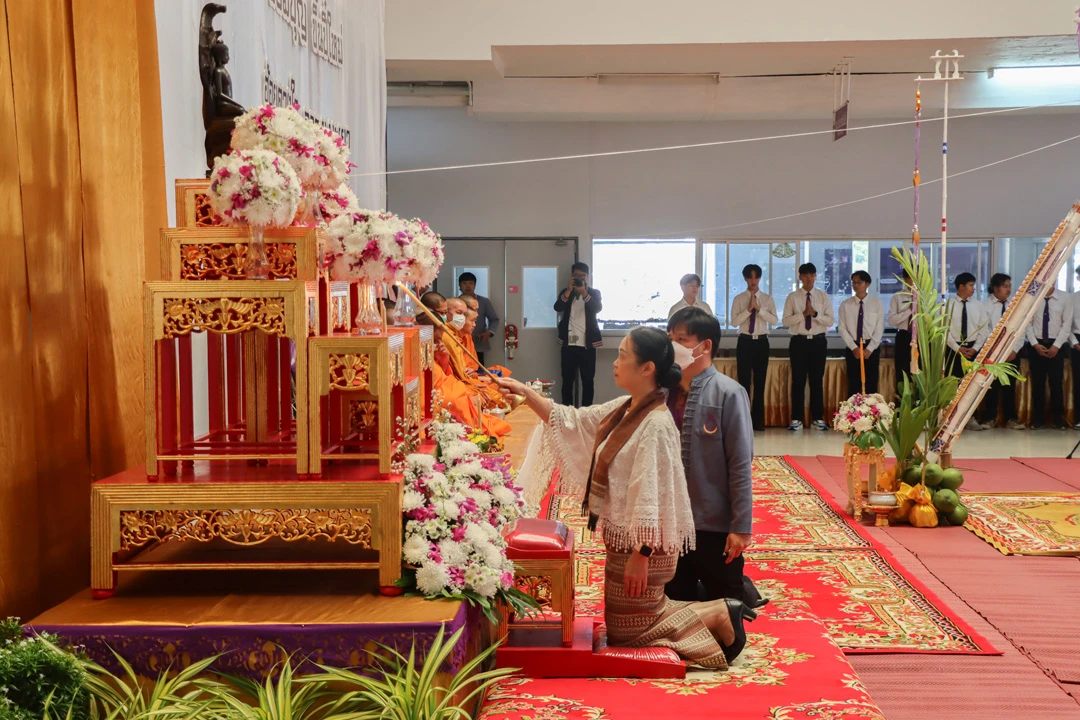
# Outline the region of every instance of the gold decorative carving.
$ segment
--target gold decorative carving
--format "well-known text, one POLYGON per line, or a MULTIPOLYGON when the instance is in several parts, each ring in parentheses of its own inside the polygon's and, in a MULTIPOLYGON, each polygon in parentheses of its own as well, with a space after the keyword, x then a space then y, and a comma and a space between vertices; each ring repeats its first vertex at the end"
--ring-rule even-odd
POLYGON ((331 321, 334 332, 349 332, 348 304, 348 299, 340 295, 331 295, 331 321))
POLYGON ((330 389, 335 390, 361 391, 369 389, 370 381, 370 356, 365 353, 362 354, 332 354, 328 356, 329 363, 330 389))
MULTIPOLYGON (((182 245, 180 249, 180 279, 189 281, 202 280, 245 279, 245 265, 248 246, 246 243, 193 243, 182 245)), ((297 248, 296 243, 278 241, 265 244, 269 266, 269 278, 274 279, 296 279, 298 275, 297 264, 297 248)))
POLYGON ((286 337, 285 312, 286 299, 282 297, 252 298, 198 298, 170 298, 165 300, 163 338, 169 339, 196 331, 211 331, 224 334, 233 334, 258 329, 272 335, 286 337))
POLYGON ((401 350, 390 354, 391 372, 391 384, 394 386, 402 385, 404 381, 404 354, 401 350))
POLYGON ((421 366, 423 370, 430 370, 433 366, 433 343, 430 341, 422 341, 420 345, 420 352, 421 366))
POLYGON ((309 296, 307 298, 308 322, 308 332, 309 336, 313 336, 317 334, 319 325, 318 320, 318 301, 317 297, 309 296))
POLYGON ((515 588, 533 597, 543 609, 552 610, 552 577, 547 575, 516 575, 514 579, 515 588))
POLYGON ((195 227, 217 227, 223 225, 220 217, 216 215, 213 209, 207 193, 203 192, 194 192, 193 197, 195 213, 195 227))
POLYGON ((258 510, 206 509, 202 510, 134 510, 120 512, 120 548, 125 550, 142 546, 151 541, 188 541, 207 542, 217 539, 244 546, 258 545, 272 539, 288 541, 324 539, 331 541, 340 541, 370 549, 372 541, 372 517, 369 509, 264 509, 258 510))
POLYGON ((365 432, 373 430, 377 430, 378 416, 378 403, 374 401, 354 401, 350 403, 350 428, 351 432, 365 432))

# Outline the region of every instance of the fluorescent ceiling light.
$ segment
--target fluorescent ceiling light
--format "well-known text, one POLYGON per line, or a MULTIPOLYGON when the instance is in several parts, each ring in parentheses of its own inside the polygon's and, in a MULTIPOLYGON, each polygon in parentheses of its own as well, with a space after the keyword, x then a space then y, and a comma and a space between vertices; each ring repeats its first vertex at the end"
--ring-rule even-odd
POLYGON ((988 73, 988 78, 1004 84, 1020 84, 1032 86, 1066 86, 1071 85, 1080 86, 1080 66, 1043 66, 1034 67, 991 68, 988 73))

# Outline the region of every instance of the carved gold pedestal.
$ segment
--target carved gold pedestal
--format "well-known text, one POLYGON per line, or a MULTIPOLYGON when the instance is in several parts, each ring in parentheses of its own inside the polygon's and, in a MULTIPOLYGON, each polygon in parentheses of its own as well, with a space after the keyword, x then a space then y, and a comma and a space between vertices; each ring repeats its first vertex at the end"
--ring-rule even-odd
POLYGON ((403 335, 393 333, 389 335, 368 336, 338 335, 311 338, 308 343, 309 378, 308 393, 308 418, 310 423, 309 462, 311 475, 319 475, 326 460, 377 460, 380 473, 389 473, 396 439, 396 417, 405 417, 410 427, 419 427, 421 409, 418 379, 406 377, 403 335), (349 431, 357 428, 348 419, 358 417, 365 420, 362 435, 356 436, 349 431))
POLYGON ((884 471, 885 457, 883 450, 879 449, 872 449, 864 451, 849 443, 845 443, 844 453, 849 501, 847 511, 854 516, 856 520, 861 520, 863 509, 866 505, 867 492, 877 490, 877 477, 879 473, 884 471), (862 466, 868 466, 868 482, 862 479, 862 466))
POLYGON ((400 478, 342 481, 259 481, 261 469, 242 466, 226 474, 205 475, 193 482, 151 482, 134 470, 92 485, 91 550, 91 587, 95 597, 110 597, 115 590, 118 571, 263 569, 268 570, 378 569, 380 586, 390 595, 401 573, 402 510, 400 478), (318 541, 378 551, 377 562, 335 552, 331 561, 313 559, 307 554, 308 543, 318 541), (204 551, 209 543, 224 543, 233 548, 262 548, 264 552, 197 553, 175 556, 149 553, 165 545, 195 546, 204 551), (283 560, 266 551, 269 545, 287 545, 304 542, 305 554, 287 553, 283 560))
MULTIPOLYGON (((575 616, 574 601, 574 536, 572 532, 567 536, 564 548, 560 550, 521 550, 510 547, 506 554, 515 564, 515 587, 538 600, 542 611, 558 612, 561 616, 561 639, 564 647, 571 647, 573 643, 573 629, 575 616)), ((497 638, 505 638, 511 619, 509 609, 503 608, 502 620, 498 629, 497 638)))

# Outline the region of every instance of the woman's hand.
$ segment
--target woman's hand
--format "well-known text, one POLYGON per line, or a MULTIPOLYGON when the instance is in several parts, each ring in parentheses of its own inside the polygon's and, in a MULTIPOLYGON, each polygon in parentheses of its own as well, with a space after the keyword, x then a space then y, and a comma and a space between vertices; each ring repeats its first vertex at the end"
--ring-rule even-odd
POLYGON ((648 569, 649 559, 635 550, 627 561, 624 572, 624 588, 628 596, 632 598, 640 597, 646 589, 648 581, 648 569))
POLYGON ((491 379, 497 385, 504 396, 515 395, 525 396, 527 387, 521 382, 512 378, 503 378, 496 376, 492 376, 491 379))

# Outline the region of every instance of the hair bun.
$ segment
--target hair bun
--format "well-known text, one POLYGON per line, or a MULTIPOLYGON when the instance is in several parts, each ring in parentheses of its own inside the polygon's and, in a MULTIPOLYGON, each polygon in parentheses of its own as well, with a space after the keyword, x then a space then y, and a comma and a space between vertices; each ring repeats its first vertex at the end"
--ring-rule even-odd
POLYGON ((682 379, 682 370, 679 365, 673 363, 658 379, 658 385, 664 388, 671 389, 678 385, 682 379))

